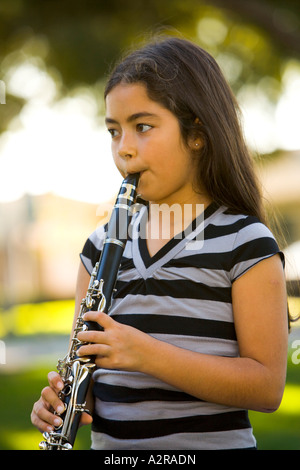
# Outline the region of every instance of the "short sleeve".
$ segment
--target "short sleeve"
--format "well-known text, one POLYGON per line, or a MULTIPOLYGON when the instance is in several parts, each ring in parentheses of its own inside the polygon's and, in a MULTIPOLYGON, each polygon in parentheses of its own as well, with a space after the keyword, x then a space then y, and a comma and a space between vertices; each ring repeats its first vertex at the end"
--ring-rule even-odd
POLYGON ((279 247, 271 231, 255 217, 249 216, 245 218, 243 226, 237 233, 234 244, 232 254, 232 259, 230 275, 231 281, 233 282, 261 261, 276 254, 280 255, 283 266, 284 266, 284 256, 279 247))
POLYGON ((92 233, 86 241, 80 254, 80 258, 82 262, 89 274, 91 274, 95 264, 99 261, 106 233, 106 225, 98 228, 92 233))

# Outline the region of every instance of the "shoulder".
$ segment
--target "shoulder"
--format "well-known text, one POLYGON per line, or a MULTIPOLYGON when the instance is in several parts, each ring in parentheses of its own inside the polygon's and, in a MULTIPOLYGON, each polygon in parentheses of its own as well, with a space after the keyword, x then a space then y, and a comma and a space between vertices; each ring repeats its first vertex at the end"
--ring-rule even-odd
POLYGON ((280 250, 274 235, 269 228, 256 217, 244 214, 234 214, 225 207, 221 207, 217 212, 207 229, 206 235, 208 239, 215 239, 215 244, 217 243, 223 253, 226 253, 226 269, 232 282, 262 260, 279 253, 284 264, 284 257, 280 250))
POLYGON ((280 255, 283 265, 284 263, 284 257, 279 247, 275 237, 269 228, 256 217, 243 214, 231 214, 225 209, 220 218, 225 227, 234 229, 234 237, 232 238, 231 255, 231 279, 233 282, 252 267, 264 259, 271 257, 276 254, 280 255))
POLYGON ((240 221, 240 226, 236 234, 233 246, 233 255, 238 259, 256 258, 264 256, 268 256, 280 252, 278 244, 274 235, 268 227, 257 218, 253 216, 244 216, 240 221))
POLYGON ((221 207, 211 223, 210 233, 215 229, 216 235, 218 231, 221 236, 230 235, 233 243, 232 249, 242 244, 253 240, 265 238, 276 240, 270 229, 256 217, 254 216, 243 214, 234 214, 225 207, 221 207))

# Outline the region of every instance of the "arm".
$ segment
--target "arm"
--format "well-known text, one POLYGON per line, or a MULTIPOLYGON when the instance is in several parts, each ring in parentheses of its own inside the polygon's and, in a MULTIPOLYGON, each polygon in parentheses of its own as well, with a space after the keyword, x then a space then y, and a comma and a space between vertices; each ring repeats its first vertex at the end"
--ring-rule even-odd
MULTIPOLYGON (((235 324, 240 353, 240 358, 230 358, 195 354, 176 351, 165 353, 161 350, 161 360, 170 362, 163 365, 159 361, 159 374, 162 379, 164 374, 168 376, 166 381, 176 386, 182 386, 186 392, 197 396, 201 399, 232 406, 267 412, 275 411, 280 403, 284 388, 286 372, 287 344, 288 330, 285 285, 280 258, 276 256, 261 262, 246 273, 234 283, 232 293, 235 324), (176 363, 176 372, 173 370, 176 363), (173 354, 172 360, 169 353, 173 354)), ((152 363, 150 371, 154 370, 152 363)))
POLYGON ((97 321, 105 328, 104 332, 85 332, 85 339, 95 344, 82 347, 80 353, 85 354, 98 353, 97 365, 106 368, 118 368, 126 370, 134 370, 149 374, 192 395, 204 400, 236 407, 252 409, 259 411, 270 412, 278 408, 282 397, 285 382, 287 349, 287 316, 285 282, 281 263, 278 254, 259 263, 234 282, 232 292, 234 318, 241 357, 231 358, 200 354, 168 344, 127 326, 117 324, 113 319, 100 312, 90 312, 86 314, 89 320, 97 321))

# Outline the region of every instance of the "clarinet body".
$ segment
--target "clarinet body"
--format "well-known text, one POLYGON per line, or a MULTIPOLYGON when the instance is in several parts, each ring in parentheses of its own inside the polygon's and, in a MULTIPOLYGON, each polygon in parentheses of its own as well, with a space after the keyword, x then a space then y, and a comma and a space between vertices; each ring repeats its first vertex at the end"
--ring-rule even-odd
POLYGON ((57 369, 64 383, 64 387, 59 396, 65 406, 65 410, 60 416, 62 420, 62 425, 54 431, 43 434, 44 440, 38 445, 41 450, 71 450, 74 444, 82 412, 86 411, 86 397, 92 374, 96 367, 95 357, 77 357, 77 351, 83 343, 76 337, 80 331, 93 330, 101 330, 100 326, 94 322, 83 322, 83 315, 89 310, 98 310, 108 313, 121 259, 128 236, 128 229, 132 213, 132 206, 135 202, 139 174, 131 174, 126 177, 122 184, 108 224, 108 228, 101 255, 92 272, 86 296, 81 302, 80 309, 68 351, 65 357, 58 361, 57 369))

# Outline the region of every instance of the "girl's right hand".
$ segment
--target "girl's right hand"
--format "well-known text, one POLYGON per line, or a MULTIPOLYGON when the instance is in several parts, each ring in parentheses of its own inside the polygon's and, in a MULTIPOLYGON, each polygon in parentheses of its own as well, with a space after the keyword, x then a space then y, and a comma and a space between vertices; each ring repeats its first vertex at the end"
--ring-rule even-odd
MULTIPOLYGON (((34 403, 33 409, 31 415, 31 422, 41 433, 54 431, 54 429, 62 424, 62 420, 59 416, 65 410, 64 403, 59 398, 58 394, 62 390, 64 385, 59 374, 53 371, 48 374, 49 385, 42 390, 40 399, 34 403)), ((89 424, 92 422, 92 418, 88 413, 82 412, 80 425, 89 424)))
POLYGON ((36 402, 34 404, 31 415, 31 423, 41 432, 50 432, 54 430, 54 428, 60 426, 62 422, 61 418, 57 415, 62 414, 65 408, 63 402, 59 399, 58 394, 62 390, 64 385, 59 374, 53 371, 48 374, 49 385, 42 390, 40 399, 36 402), (57 414, 53 414, 55 410, 57 414))

